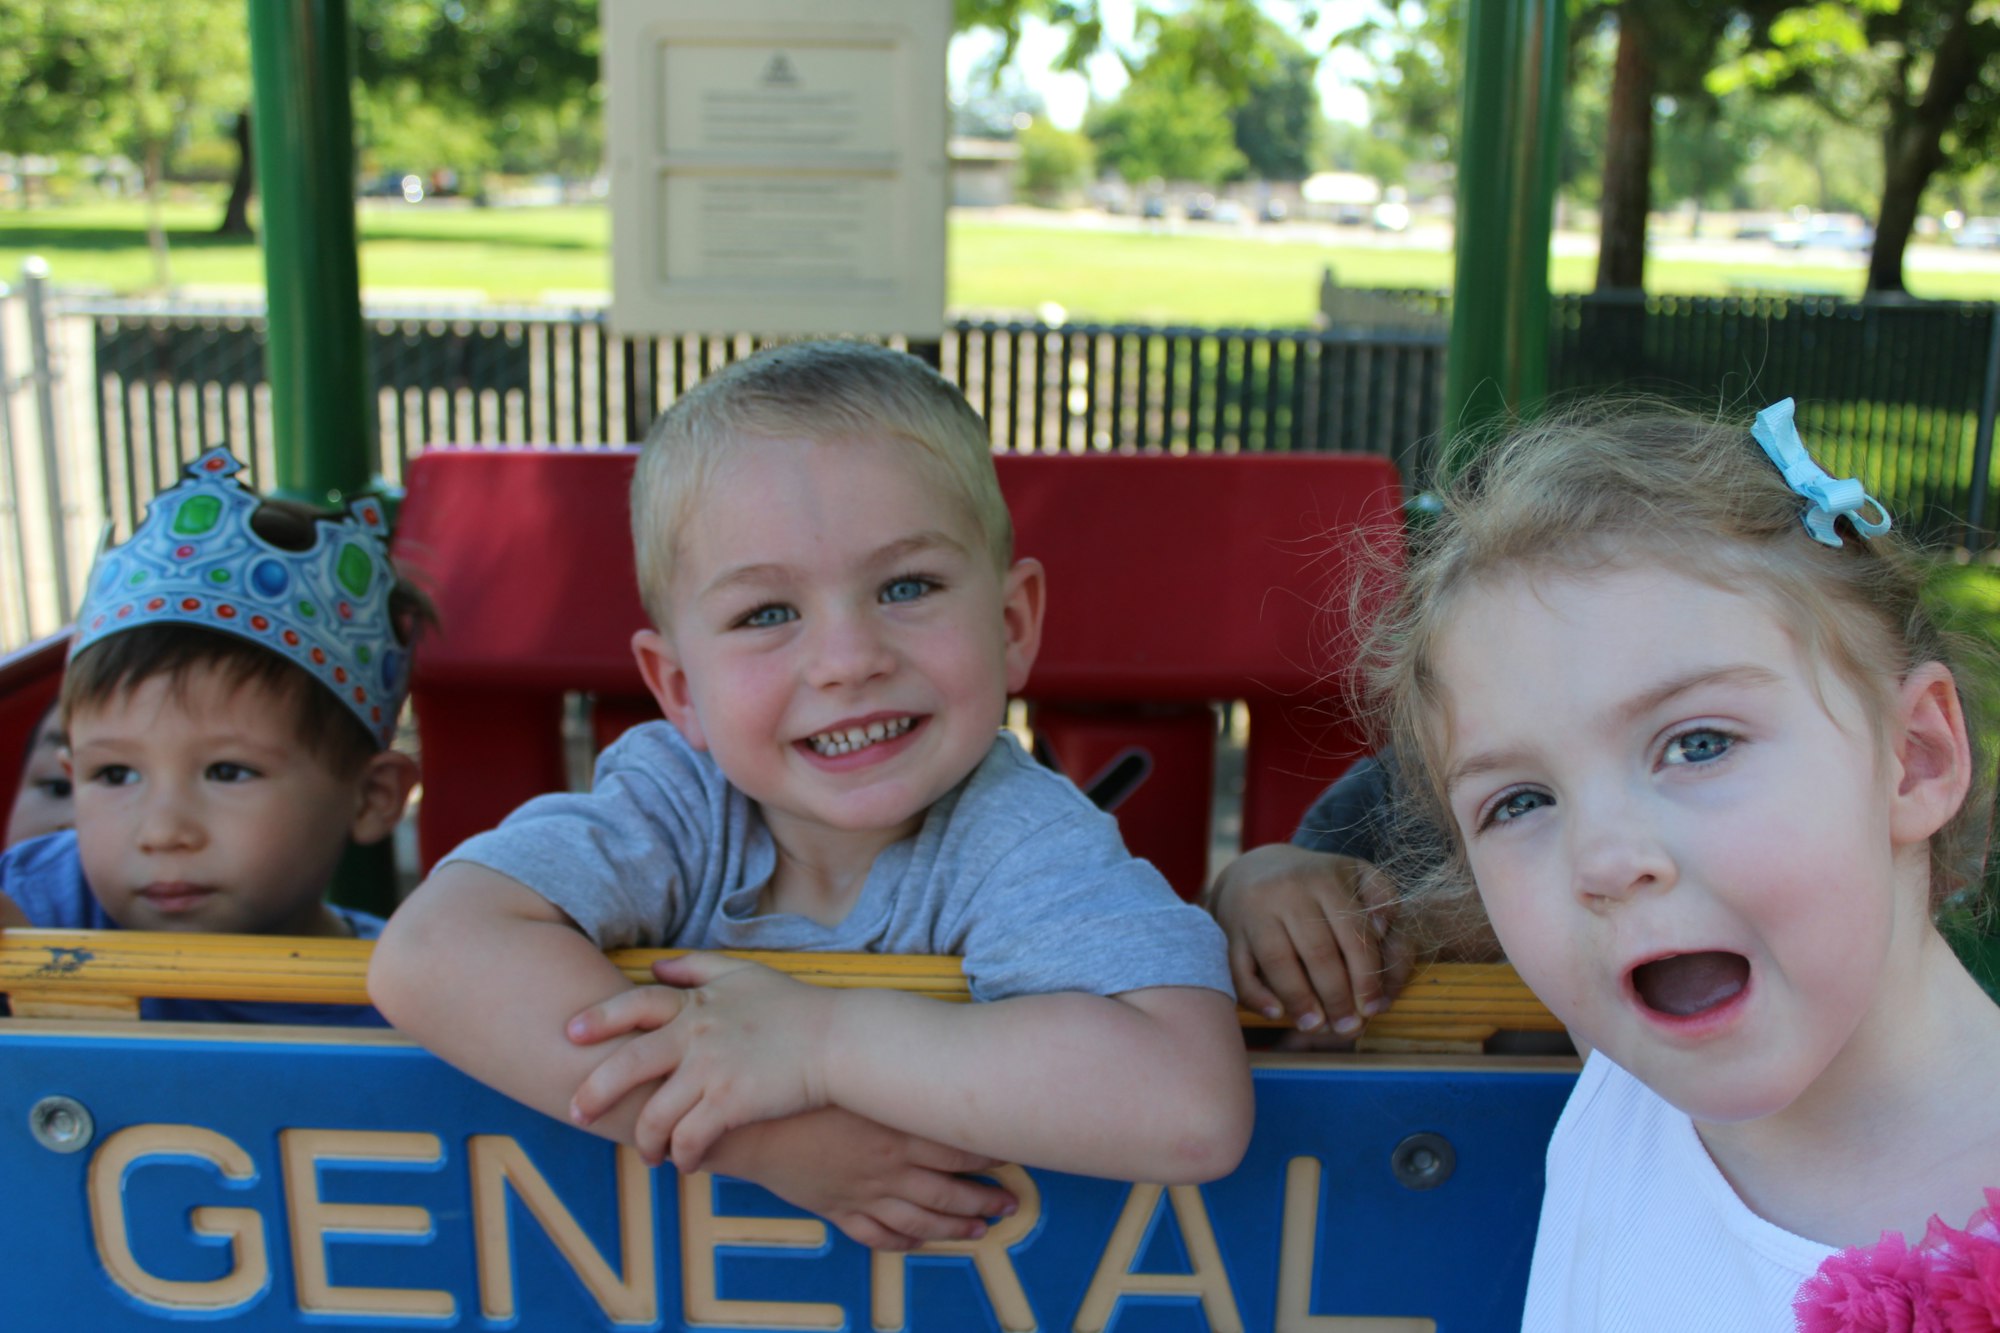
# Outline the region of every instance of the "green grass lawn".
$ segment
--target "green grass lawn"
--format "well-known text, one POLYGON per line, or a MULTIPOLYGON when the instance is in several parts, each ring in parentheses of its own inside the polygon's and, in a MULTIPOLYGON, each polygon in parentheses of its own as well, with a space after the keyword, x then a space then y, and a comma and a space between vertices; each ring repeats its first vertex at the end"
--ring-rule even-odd
MULTIPOLYGON (((1330 265, 1344 286, 1443 289, 1452 283, 1452 257, 1444 250, 1397 246, 1331 246, 1277 241, 1278 230, 1227 235, 1047 227, 959 214, 950 223, 948 300, 953 311, 1027 313, 1053 301, 1077 320, 1289 326, 1311 321, 1322 269, 1330 265)), ((602 293, 608 284, 607 214, 597 206, 504 210, 391 205, 362 208, 360 264, 364 289, 374 294, 468 292, 496 302, 543 302, 550 293, 602 293)), ((30 253, 47 258, 57 283, 127 295, 149 292, 155 281, 141 206, 105 203, 0 213, 0 280, 11 280, 30 253)), ((165 208, 174 285, 212 294, 219 289, 249 294, 262 284, 262 259, 254 243, 220 240, 208 234, 220 210, 212 203, 182 203, 165 208)), ((1718 294, 1750 285, 1857 293, 1860 279, 1854 268, 1782 267, 1760 273, 1740 260, 1698 262, 1654 258, 1647 271, 1653 291, 1718 294)), ((1913 271, 1910 282, 1919 296, 1976 299, 2000 298, 2000 272, 1940 276, 1913 271)), ((1591 259, 1563 255, 1552 266, 1556 290, 1587 290, 1594 276, 1591 259)))

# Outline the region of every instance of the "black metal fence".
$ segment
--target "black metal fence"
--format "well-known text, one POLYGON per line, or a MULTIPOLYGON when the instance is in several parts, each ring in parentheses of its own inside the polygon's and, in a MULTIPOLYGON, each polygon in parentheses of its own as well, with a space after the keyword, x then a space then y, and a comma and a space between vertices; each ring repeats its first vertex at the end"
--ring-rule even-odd
MULTIPOLYGON (((1442 335, 960 321, 934 346, 920 347, 988 419, 997 446, 1027 451, 1149 450, 1348 450, 1390 452, 1414 466, 1408 450, 1438 431, 1445 345, 1442 335)), ((366 322, 376 395, 381 471, 395 479, 410 454, 431 443, 533 442, 585 446, 637 440, 655 415, 701 378, 759 345, 749 335, 627 339, 614 337, 597 311, 483 310, 478 313, 376 312, 366 322)), ((261 310, 92 303, 70 309, 92 321, 99 447, 112 517, 123 527, 184 457, 227 442, 256 466, 270 451, 261 310)))
MULTIPOLYGON (((1553 303, 1550 381, 1557 392, 1646 391, 1709 408, 1747 409, 1788 394, 1799 399, 1802 428, 1833 469, 1860 475, 1908 526, 1935 540, 1987 545, 1995 391, 2000 387, 2000 314, 1988 304, 1868 305, 1824 299, 1633 297, 1562 296, 1553 303)), ((957 321, 938 345, 920 347, 987 418, 997 447, 1043 452, 1347 450, 1390 454, 1414 484, 1427 476, 1442 424, 1445 342, 1442 331, 1231 329, 957 321)), ((618 339, 597 310, 376 311, 366 320, 377 394, 381 471, 396 480, 407 457, 430 443, 534 442, 583 447, 636 440, 656 413, 699 379, 758 346, 748 335, 618 339)), ((93 324, 98 445, 108 511, 122 531, 182 459, 214 443, 230 443, 258 469, 270 453, 261 310, 97 304, 70 307, 93 324)))
POLYGON ((1988 546, 1996 518, 1991 506, 1993 425, 2000 386, 2000 307, 1990 303, 1875 304, 1822 298, 1645 296, 1634 294, 1565 297, 1555 303, 1550 352, 1551 384, 1558 393, 1642 392, 1742 415, 1788 395, 1797 400, 1800 428, 1813 452, 1837 475, 1858 475, 1904 527, 1934 541, 1988 546))

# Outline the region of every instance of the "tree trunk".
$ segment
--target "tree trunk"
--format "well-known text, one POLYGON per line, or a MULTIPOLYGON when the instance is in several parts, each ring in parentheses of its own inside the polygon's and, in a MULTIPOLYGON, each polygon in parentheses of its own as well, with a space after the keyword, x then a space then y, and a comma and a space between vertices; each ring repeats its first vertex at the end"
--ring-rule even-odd
POLYGON ((144 155, 144 181, 147 200, 147 222, 148 240, 154 263, 154 287, 163 294, 171 288, 171 276, 167 242, 160 211, 160 191, 164 167, 164 144, 156 141, 147 145, 144 155))
POLYGON ((1913 105, 1903 101, 1893 103, 1884 142, 1884 182, 1866 288, 1867 296, 1904 294, 1903 260, 1924 190, 1945 159, 1943 133, 1965 101, 1980 71, 1970 16, 1972 0, 1956 0, 1932 56, 1929 77, 1920 99, 1913 105))
POLYGON ((1653 106, 1658 74, 1652 43, 1643 15, 1644 3, 1627 0, 1619 8, 1619 36, 1611 90, 1604 161, 1599 255, 1595 286, 1598 290, 1643 289, 1653 147, 1653 106))
POLYGON ((254 186, 254 161, 251 143, 250 111, 246 108, 238 114, 234 134, 238 155, 238 161, 224 215, 215 233, 220 236, 251 238, 255 235, 248 218, 248 208, 254 186))

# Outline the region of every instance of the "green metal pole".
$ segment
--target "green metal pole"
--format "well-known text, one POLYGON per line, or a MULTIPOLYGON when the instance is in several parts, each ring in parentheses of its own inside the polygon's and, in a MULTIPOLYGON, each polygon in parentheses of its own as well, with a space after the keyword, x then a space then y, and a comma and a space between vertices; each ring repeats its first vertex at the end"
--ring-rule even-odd
POLYGON ((346 0, 253 0, 248 4, 254 90, 252 127, 260 197, 268 308, 267 370, 271 389, 276 473, 269 481, 273 493, 309 503, 337 505, 372 488, 371 411, 359 294, 350 86, 350 30, 346 0))
POLYGON ((1446 427, 1448 445, 1495 423, 1534 413, 1547 393, 1548 263, 1563 84, 1565 14, 1563 0, 1467 0, 1466 61, 1460 137, 1453 316, 1447 360, 1446 427))
MULTIPOLYGON (((383 490, 374 477, 370 445, 375 434, 361 317, 355 212, 350 71, 350 29, 346 0, 248 0, 253 86, 252 127, 267 285, 267 373, 271 391, 276 476, 264 480, 268 493, 312 504, 337 507, 368 490, 383 490)), ((371 847, 349 846, 328 895, 344 905, 386 916, 397 899, 392 845, 386 841, 371 847)))

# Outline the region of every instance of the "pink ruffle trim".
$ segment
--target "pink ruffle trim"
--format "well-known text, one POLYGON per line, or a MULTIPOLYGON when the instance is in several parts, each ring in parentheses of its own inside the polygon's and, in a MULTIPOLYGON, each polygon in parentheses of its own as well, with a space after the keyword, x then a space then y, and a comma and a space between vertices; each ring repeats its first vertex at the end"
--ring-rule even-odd
POLYGON ((1794 1306, 1799 1333, 2000 1333, 2000 1189, 1985 1190, 1987 1207, 1975 1213, 1964 1229, 1954 1229, 1933 1216, 1921 1242, 1913 1248, 1900 1233, 1884 1232, 1877 1245, 1850 1248, 1828 1258, 1800 1290, 1794 1306))

